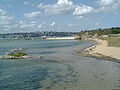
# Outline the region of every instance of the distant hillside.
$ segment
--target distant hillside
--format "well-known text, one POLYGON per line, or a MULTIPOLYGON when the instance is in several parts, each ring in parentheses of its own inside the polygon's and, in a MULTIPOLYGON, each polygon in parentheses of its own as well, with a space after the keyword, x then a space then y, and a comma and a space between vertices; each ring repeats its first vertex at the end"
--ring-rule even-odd
POLYGON ((98 37, 102 35, 109 35, 120 34, 120 27, 115 27, 111 28, 101 29, 102 28, 95 30, 90 30, 80 31, 82 32, 78 33, 78 35, 80 38, 85 37, 83 38, 87 37, 85 38, 89 37, 87 38, 91 37, 89 38, 94 37, 98 37))

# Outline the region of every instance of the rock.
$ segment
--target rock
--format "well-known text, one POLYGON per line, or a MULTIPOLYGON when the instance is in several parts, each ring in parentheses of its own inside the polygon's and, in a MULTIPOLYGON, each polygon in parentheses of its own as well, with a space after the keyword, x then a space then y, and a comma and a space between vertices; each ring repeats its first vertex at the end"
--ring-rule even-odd
POLYGON ((42 58, 42 56, 35 56, 29 55, 21 56, 17 57, 19 56, 15 56, 3 55, 4 56, 0 56, 0 59, 21 59, 34 58, 42 58))
POLYGON ((11 52, 16 52, 23 51, 23 49, 21 48, 17 49, 12 49, 11 52))

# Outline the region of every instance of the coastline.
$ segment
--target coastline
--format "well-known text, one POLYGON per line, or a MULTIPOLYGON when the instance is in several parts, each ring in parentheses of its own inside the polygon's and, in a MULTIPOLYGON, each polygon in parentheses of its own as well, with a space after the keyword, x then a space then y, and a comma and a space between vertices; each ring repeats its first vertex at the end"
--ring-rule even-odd
POLYGON ((120 62, 120 48, 118 47, 110 47, 108 46, 108 42, 106 40, 96 39, 90 39, 88 40, 92 40, 97 42, 97 44, 91 46, 80 51, 76 52, 76 54, 79 54, 83 56, 93 57, 97 58, 101 58, 112 61, 120 62))
POLYGON ((70 37, 52 37, 45 39, 48 40, 73 40, 77 38, 74 36, 70 37))

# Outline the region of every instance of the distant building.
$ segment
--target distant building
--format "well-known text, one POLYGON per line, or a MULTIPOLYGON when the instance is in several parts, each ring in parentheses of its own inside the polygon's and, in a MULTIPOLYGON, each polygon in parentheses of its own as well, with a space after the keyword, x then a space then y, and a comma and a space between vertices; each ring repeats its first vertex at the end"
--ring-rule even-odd
POLYGON ((51 37, 55 37, 53 36, 58 37, 71 36, 75 33, 69 32, 58 32, 54 31, 56 32, 50 31, 51 32, 45 31, 41 31, 43 32, 34 32, 20 33, 10 33, 4 34, 0 34, 0 39, 4 38, 2 39, 7 38, 8 40, 8 38, 12 39, 16 39, 27 38, 27 39, 32 38, 40 38, 51 37))

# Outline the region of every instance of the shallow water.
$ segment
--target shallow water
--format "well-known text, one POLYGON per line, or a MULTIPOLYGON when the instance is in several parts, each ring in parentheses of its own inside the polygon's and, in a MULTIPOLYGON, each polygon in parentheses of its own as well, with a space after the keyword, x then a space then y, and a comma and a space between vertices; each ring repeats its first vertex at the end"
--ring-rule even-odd
POLYGON ((6 49, 9 50, 19 48, 24 48, 24 51, 32 55, 41 55, 44 57, 42 58, 35 59, 17 60, 0 60, 0 90, 120 90, 120 63, 104 60, 102 59, 90 58, 72 54, 74 52, 89 46, 95 44, 95 42, 87 41, 67 40, 29 40, 27 41, 17 41, 11 42, 13 41, 5 42, 0 42, 0 49, 5 49, 0 53, 1 55, 3 54, 10 51, 6 51, 6 49))

